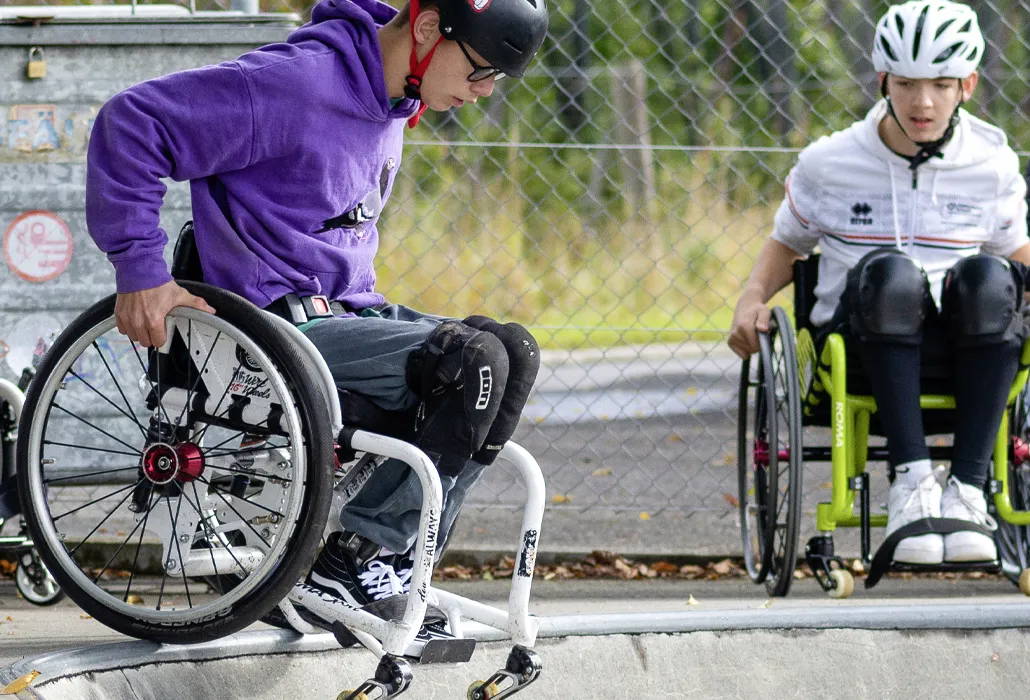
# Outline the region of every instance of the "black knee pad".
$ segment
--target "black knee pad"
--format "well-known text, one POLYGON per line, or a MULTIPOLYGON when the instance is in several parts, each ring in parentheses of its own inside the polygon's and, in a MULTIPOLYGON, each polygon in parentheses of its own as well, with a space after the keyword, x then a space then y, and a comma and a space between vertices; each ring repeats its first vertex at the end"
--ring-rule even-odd
POLYGON ((409 388, 422 399, 417 412, 413 441, 435 461, 441 474, 456 476, 468 460, 481 449, 496 418, 508 378, 508 356, 502 342, 493 334, 472 328, 458 321, 445 321, 432 332, 421 347, 410 354, 406 369, 406 378, 409 388))
POLYGON ((851 329, 864 342, 888 342, 918 345, 922 339, 922 330, 931 301, 926 273, 908 256, 893 248, 873 251, 862 258, 848 273, 845 293, 848 297, 851 329))
POLYGON ((501 341, 507 353, 509 365, 508 379, 503 391, 502 401, 495 420, 489 431, 484 446, 472 456, 477 462, 488 465, 492 464, 499 452, 514 433, 539 371, 540 363, 540 351, 535 339, 524 327, 516 323, 501 324, 485 316, 470 316, 463 321, 466 325, 491 333, 501 341))
POLYGON ((953 334, 956 344, 963 347, 979 346, 1006 343, 1022 343, 1027 333, 1025 316, 1024 285, 1021 271, 1004 259, 986 254, 979 254, 961 260, 949 270, 945 278, 942 296, 942 310, 945 321, 953 334))

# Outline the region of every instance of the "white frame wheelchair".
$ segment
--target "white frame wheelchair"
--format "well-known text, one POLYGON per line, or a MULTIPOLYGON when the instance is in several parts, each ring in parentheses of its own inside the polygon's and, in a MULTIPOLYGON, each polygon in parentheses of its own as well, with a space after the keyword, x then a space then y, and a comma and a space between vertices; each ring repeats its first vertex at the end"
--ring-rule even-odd
POLYGON ((99 622, 128 635, 157 642, 181 644, 212 640, 236 632, 279 608, 279 617, 300 633, 323 632, 300 617, 294 603, 328 621, 342 644, 358 642, 381 658, 373 676, 339 698, 353 700, 399 695, 412 681, 410 662, 467 661, 476 642, 463 639, 468 620, 509 634, 514 644, 505 667, 469 688, 469 699, 504 698, 535 681, 542 667, 533 649, 538 623, 529 613, 529 598, 545 500, 544 481, 538 464, 528 452, 510 441, 499 455, 518 470, 527 490, 507 611, 430 587, 443 499, 437 469, 424 452, 404 441, 343 425, 336 385, 316 347, 291 323, 221 289, 181 277, 192 247, 178 242, 173 272, 181 285, 216 308, 215 316, 179 306, 166 318, 167 342, 160 348, 142 349, 115 329, 114 294, 93 305, 64 330, 43 359, 25 397, 17 444, 18 484, 24 516, 39 555, 67 595, 99 622), (415 471, 422 485, 422 505, 410 590, 401 619, 385 620, 304 585, 303 578, 314 560, 334 498, 347 499, 385 458, 398 458, 415 471), (415 644, 430 601, 444 611, 458 657, 430 641, 415 644), (145 566, 145 541, 160 548, 161 580, 140 596, 140 572, 145 566), (108 546, 87 547, 91 539, 108 546))

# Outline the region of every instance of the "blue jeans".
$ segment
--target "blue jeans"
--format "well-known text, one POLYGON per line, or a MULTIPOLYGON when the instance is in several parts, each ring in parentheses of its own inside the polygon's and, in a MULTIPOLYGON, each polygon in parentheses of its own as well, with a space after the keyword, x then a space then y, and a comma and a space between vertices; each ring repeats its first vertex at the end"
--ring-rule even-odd
MULTIPOLYGON (((305 333, 323 356, 338 387, 362 394, 385 410, 405 410, 415 405, 419 399, 407 386, 405 372, 409 353, 421 346, 436 327, 447 319, 422 313, 401 305, 388 305, 378 311, 378 315, 326 319, 306 328, 305 333)), ((403 462, 392 459, 377 468, 360 492, 341 509, 340 523, 343 528, 397 552, 408 552, 414 544, 418 531, 422 501, 421 483, 415 473, 403 462)), ((443 502, 438 540, 441 551, 468 493, 483 474, 484 466, 471 460, 456 477, 440 476, 443 502)))

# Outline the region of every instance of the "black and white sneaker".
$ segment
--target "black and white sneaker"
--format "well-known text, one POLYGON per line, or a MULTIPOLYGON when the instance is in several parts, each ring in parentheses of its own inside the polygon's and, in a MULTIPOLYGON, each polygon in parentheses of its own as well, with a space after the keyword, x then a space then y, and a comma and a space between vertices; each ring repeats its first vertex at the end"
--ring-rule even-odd
POLYGON ((369 605, 404 593, 401 582, 393 567, 396 554, 367 539, 351 533, 337 532, 330 535, 306 579, 307 585, 333 596, 356 608, 364 608, 369 605))

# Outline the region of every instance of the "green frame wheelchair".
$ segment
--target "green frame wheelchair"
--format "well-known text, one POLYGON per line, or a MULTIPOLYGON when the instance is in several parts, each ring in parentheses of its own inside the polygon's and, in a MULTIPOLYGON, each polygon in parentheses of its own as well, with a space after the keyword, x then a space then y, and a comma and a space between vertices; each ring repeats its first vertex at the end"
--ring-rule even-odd
MULTIPOLYGON (((816 514, 817 535, 808 540, 804 554, 813 575, 831 598, 847 598, 854 591, 854 577, 834 552, 833 535, 838 527, 858 527, 861 531, 861 557, 864 562, 886 570, 935 571, 989 570, 1002 572, 1030 596, 1030 452, 1027 435, 1030 418, 1030 400, 1025 389, 1030 368, 1030 341, 1024 344, 1019 369, 1008 396, 1008 408, 999 426, 993 454, 993 474, 987 485, 989 508, 999 524, 994 534, 999 558, 994 562, 949 563, 927 566, 875 561, 871 545, 871 528, 886 526, 886 514, 871 514, 868 461, 887 461, 887 448, 868 446, 869 436, 880 434, 875 403, 856 370, 848 371, 848 355, 842 335, 831 333, 817 358, 809 312, 814 304, 819 255, 795 262, 793 276, 795 309, 793 325, 785 309, 774 307, 769 333, 759 333, 760 353, 742 363, 738 402, 738 501, 745 565, 754 583, 764 583, 770 596, 787 596, 797 567, 802 501, 803 465, 808 462, 831 462, 831 501, 818 503, 816 514), (812 445, 804 443, 804 427, 829 427, 831 444, 812 445)), ((920 396, 928 435, 948 433, 955 403, 953 395, 929 393, 920 396)), ((932 460, 950 460, 951 446, 930 446, 932 460)), ((883 571, 871 570, 865 587, 873 587, 883 571)))

